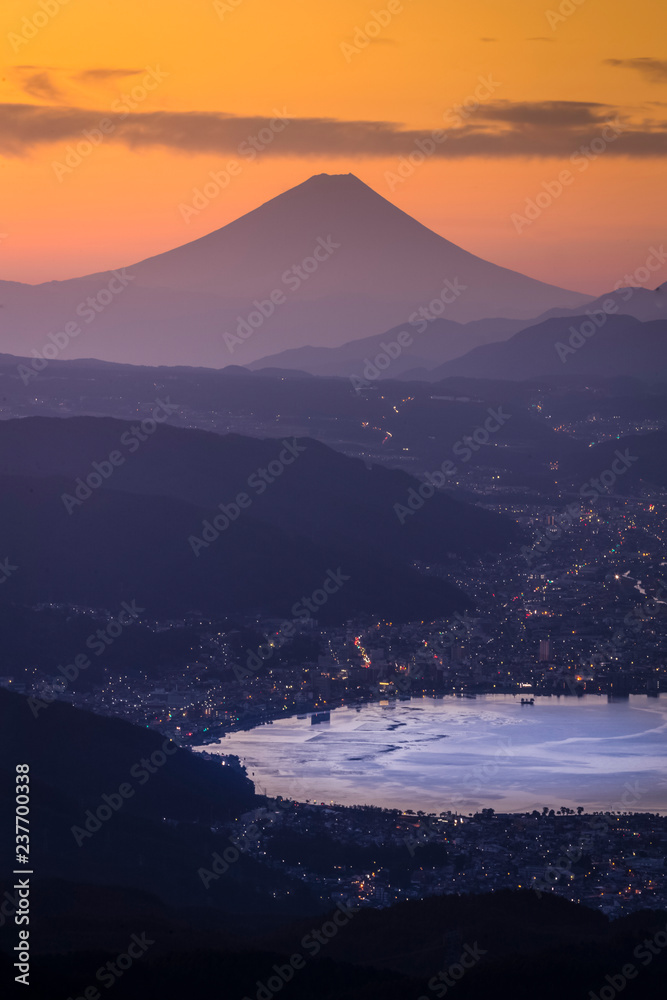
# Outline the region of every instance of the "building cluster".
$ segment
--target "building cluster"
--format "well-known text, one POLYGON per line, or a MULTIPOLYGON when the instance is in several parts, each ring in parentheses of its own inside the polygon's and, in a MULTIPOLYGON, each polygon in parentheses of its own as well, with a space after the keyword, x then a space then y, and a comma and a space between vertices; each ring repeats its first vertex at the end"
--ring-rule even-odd
POLYGON ((447 812, 432 815, 371 807, 344 807, 321 803, 269 800, 269 804, 219 831, 248 844, 252 855, 310 886, 324 898, 355 900, 358 905, 383 906, 405 899, 441 894, 480 893, 505 889, 534 891, 539 895, 554 893, 614 916, 637 909, 667 906, 667 817, 646 813, 592 813, 560 807, 523 814, 498 814, 489 808, 470 816, 447 812))
MULTIPOLYGON (((470 596, 474 607, 434 622, 399 623, 365 618, 326 628, 313 619, 295 619, 289 642, 282 635, 284 620, 256 618, 210 621, 193 614, 183 621, 141 621, 156 633, 193 634, 192 655, 179 664, 155 664, 149 669, 136 662, 126 671, 106 666, 102 655, 75 684, 36 666, 0 680, 0 684, 38 696, 64 699, 97 712, 122 715, 139 724, 152 726, 184 744, 199 745, 234 729, 248 728, 283 716, 376 700, 485 693, 511 693, 527 697, 549 694, 575 696, 590 692, 617 698, 640 692, 656 697, 667 685, 667 584, 662 584, 660 514, 656 504, 607 500, 582 511, 580 520, 560 520, 552 507, 503 498, 495 507, 517 518, 540 543, 498 558, 451 561, 447 567, 422 565, 422 571, 443 577, 470 596)), ((85 609, 67 609, 68 615, 91 614, 85 609)))

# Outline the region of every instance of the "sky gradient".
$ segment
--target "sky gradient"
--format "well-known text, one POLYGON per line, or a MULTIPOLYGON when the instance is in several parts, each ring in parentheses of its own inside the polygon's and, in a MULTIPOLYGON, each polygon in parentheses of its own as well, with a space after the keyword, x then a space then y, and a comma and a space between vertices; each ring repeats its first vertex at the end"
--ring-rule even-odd
POLYGON ((667 153, 667 10, 651 0, 637 0, 630 11, 623 0, 469 2, 457 5, 431 0, 360 2, 356 0, 251 0, 131 3, 127 0, 42 0, 4 0, 0 43, 4 50, 0 112, 0 278, 32 282, 71 277, 131 263, 209 233, 316 172, 353 173, 435 231, 472 252, 545 281, 599 294, 639 267, 665 234, 665 157, 667 153), (205 208, 190 212, 195 192, 232 161, 240 167, 205 208), (420 146, 433 152, 422 162, 398 169, 420 146), (541 193, 536 216, 525 225, 526 202, 541 193), (573 178, 562 186, 557 178, 566 169, 573 178), (274 129, 277 115, 290 122, 274 129))

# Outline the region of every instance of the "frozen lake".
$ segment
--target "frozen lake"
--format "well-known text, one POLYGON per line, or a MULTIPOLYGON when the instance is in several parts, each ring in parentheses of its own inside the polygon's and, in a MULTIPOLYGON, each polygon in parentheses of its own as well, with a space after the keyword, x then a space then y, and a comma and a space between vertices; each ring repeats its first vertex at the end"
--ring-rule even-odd
POLYGON ((260 792, 305 800, 351 804, 370 804, 431 812, 454 810, 466 813, 488 806, 503 812, 582 806, 588 811, 604 809, 667 813, 667 696, 652 698, 639 695, 615 702, 591 694, 580 698, 535 698, 535 706, 522 706, 517 696, 491 695, 468 698, 418 699, 334 710, 330 722, 311 725, 310 719, 285 718, 247 732, 232 733, 216 744, 198 749, 239 755, 260 792))

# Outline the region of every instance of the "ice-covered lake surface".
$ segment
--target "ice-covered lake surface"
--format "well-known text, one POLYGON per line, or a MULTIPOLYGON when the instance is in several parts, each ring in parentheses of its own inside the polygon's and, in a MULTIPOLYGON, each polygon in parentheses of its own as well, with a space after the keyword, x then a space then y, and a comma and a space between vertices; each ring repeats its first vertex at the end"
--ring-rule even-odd
POLYGON ((599 696, 536 698, 534 706, 521 705, 519 696, 490 695, 469 699, 451 697, 369 704, 357 709, 344 707, 331 712, 331 721, 312 725, 310 719, 284 718, 248 731, 229 734, 218 743, 198 749, 240 756, 259 792, 315 802, 374 805, 435 812, 451 810, 467 813, 489 806, 501 812, 584 806, 586 810, 606 810, 667 812, 667 695, 654 698, 639 695, 615 702, 599 696))

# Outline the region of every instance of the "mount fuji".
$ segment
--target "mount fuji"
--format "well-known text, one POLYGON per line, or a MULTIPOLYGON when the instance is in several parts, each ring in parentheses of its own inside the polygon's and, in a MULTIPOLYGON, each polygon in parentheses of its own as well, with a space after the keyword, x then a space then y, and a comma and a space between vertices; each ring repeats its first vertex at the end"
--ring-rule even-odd
POLYGON ((134 364, 221 367, 248 364, 269 355, 304 346, 336 347, 355 339, 381 334, 425 308, 432 315, 463 323, 491 317, 526 320, 552 309, 574 310, 590 301, 589 297, 546 284, 484 260, 446 240, 387 201, 352 174, 314 176, 231 223, 195 241, 118 270, 36 285, 0 281, 0 351, 26 357, 92 358, 134 364))

